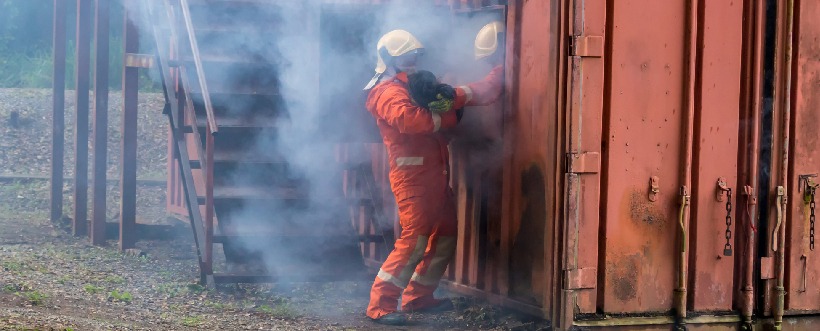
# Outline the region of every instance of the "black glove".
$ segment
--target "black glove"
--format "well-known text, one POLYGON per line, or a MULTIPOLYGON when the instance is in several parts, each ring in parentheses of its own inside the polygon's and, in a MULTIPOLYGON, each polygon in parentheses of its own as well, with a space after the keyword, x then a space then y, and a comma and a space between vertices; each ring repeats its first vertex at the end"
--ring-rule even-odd
POLYGON ((454 88, 449 85, 440 83, 433 73, 424 70, 420 70, 412 74, 408 75, 408 90, 412 99, 420 106, 428 110, 439 113, 449 111, 452 103, 455 99, 456 93, 454 88))
POLYGON ((456 94, 456 93, 455 89, 451 86, 447 84, 438 84, 437 88, 436 89, 437 93, 441 95, 442 97, 446 99, 455 100, 456 94))

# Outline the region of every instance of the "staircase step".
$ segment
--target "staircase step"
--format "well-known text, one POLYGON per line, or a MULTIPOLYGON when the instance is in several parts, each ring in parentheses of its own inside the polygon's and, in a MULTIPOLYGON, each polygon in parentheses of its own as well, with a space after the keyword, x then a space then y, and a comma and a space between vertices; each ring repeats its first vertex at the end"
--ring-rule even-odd
MULTIPOLYGON (((214 199, 217 200, 302 200, 306 198, 305 193, 296 188, 271 188, 249 187, 214 187, 214 199)), ((205 196, 198 196, 198 200, 199 204, 205 204, 205 196)))
MULTIPOLYGON (((209 93, 236 94, 265 95, 273 96, 280 95, 277 68, 272 64, 261 62, 252 63, 244 62, 203 62, 202 66, 208 87, 209 93)), ((183 61, 189 81, 188 88, 191 94, 201 94, 196 68, 193 61, 183 61)))
MULTIPOLYGON (((206 82, 208 90, 211 94, 244 95, 279 96, 280 94, 278 87, 274 84, 268 83, 261 83, 257 84, 250 82, 244 82, 240 84, 234 84, 224 81, 215 83, 213 79, 208 79, 206 82)), ((189 86, 189 91, 192 95, 192 97, 201 98, 202 92, 198 82, 193 80, 189 86)), ((208 75, 206 72, 206 77, 213 77, 218 75, 208 75)), ((189 79, 196 79, 193 77, 189 77, 189 79)))
MULTIPOLYGON (((288 161, 282 157, 267 155, 262 155, 258 153, 249 153, 232 149, 217 149, 214 153, 214 162, 218 168, 220 163, 225 164, 237 163, 254 164, 263 164, 286 165, 288 161)), ((201 169, 201 160, 191 160, 190 164, 192 169, 201 169)))
MULTIPOLYGON (((275 118, 264 116, 256 116, 252 117, 240 116, 234 116, 230 117, 225 115, 216 115, 215 118, 217 125, 220 129, 225 128, 272 128, 277 127, 277 122, 275 118)), ((197 116, 197 126, 203 128, 206 126, 207 122, 205 116, 197 116)))
MULTIPOLYGON (((311 240, 319 238, 326 238, 335 240, 339 240, 338 236, 333 236, 317 234, 318 235, 300 234, 295 234, 285 235, 274 233, 257 232, 252 234, 214 234, 214 243, 222 243, 233 240, 264 239, 274 241, 278 238, 297 239, 304 238, 308 240, 311 240)), ((360 235, 356 237, 358 241, 367 243, 372 242, 379 243, 384 242, 385 238, 380 235, 360 235)))
MULTIPOLYGON (((210 64, 230 65, 231 64, 271 66, 276 58, 270 57, 263 57, 262 55, 253 53, 247 54, 233 52, 233 53, 222 52, 218 53, 214 52, 204 51, 200 53, 200 61, 202 61, 204 67, 210 64)), ((194 58, 190 56, 184 56, 181 61, 187 64, 191 64, 193 69, 194 58)))

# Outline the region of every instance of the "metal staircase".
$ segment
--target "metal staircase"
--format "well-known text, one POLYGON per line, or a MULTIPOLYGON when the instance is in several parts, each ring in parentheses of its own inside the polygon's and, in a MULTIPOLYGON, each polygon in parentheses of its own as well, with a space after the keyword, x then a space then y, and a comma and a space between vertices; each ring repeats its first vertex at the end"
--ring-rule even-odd
MULTIPOLYGON (((149 0, 143 2, 157 45, 156 61, 160 68, 166 101, 165 112, 170 121, 176 158, 180 170, 186 204, 198 251, 202 283, 313 281, 356 279, 366 274, 361 251, 375 242, 392 248, 392 231, 382 231, 378 221, 382 201, 374 198, 375 185, 343 190, 339 171, 338 200, 316 202, 310 199, 311 183, 275 147, 281 127, 289 124, 289 113, 279 88, 278 71, 279 56, 274 42, 249 45, 242 40, 268 40, 274 37, 277 19, 276 1, 248 0, 149 0), (347 211, 364 207, 373 226, 362 228, 360 223, 352 222, 347 211), (220 243, 225 257, 225 270, 219 270, 215 262, 220 243)), ((356 164, 348 174, 368 174, 367 170, 356 164)))

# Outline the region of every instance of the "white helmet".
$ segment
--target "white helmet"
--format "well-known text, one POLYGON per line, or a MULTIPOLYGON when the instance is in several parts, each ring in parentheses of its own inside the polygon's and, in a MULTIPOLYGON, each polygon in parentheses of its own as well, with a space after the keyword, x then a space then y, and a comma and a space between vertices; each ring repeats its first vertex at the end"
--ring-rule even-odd
POLYGON ((365 88, 365 90, 372 88, 386 70, 387 66, 383 56, 395 57, 411 53, 411 52, 423 50, 424 47, 420 41, 408 31, 398 29, 391 31, 382 36, 379 40, 376 47, 378 60, 375 70, 376 74, 370 82, 365 88))
POLYGON ((498 34, 505 33, 505 25, 500 21, 493 21, 493 22, 486 24, 478 33, 475 40, 475 46, 474 50, 475 54, 475 59, 478 60, 489 56, 496 52, 499 46, 498 34))
POLYGON ((421 42, 409 32, 404 30, 393 30, 382 36, 376 46, 378 59, 377 65, 375 69, 376 73, 384 73, 386 69, 386 65, 384 60, 381 53, 385 53, 390 56, 395 57, 407 54, 413 51, 419 50, 424 48, 421 42))

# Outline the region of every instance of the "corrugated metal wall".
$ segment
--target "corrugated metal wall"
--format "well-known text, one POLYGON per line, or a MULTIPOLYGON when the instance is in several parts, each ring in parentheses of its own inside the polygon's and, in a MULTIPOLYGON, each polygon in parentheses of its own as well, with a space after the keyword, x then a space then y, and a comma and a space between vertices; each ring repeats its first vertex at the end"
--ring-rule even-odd
MULTIPOLYGON (((560 330, 575 324, 592 328, 621 324, 658 324, 657 329, 668 329, 680 304, 692 313, 686 321, 701 325, 693 328, 730 329, 753 311, 763 313, 762 320, 776 315, 778 256, 771 246, 777 221, 777 186, 784 186, 788 198, 781 222, 786 236, 783 268, 786 316, 820 312, 820 265, 817 251, 810 249, 811 208, 800 176, 820 173, 818 148, 820 115, 820 24, 820 5, 815 1, 795 1, 792 52, 787 54, 787 1, 745 0, 696 0, 551 1, 438 1, 462 12, 490 11, 507 19, 506 95, 497 105, 469 110, 465 120, 482 129, 465 132, 452 142, 452 182, 458 201, 459 237, 457 255, 446 276, 449 289, 475 295, 553 320, 560 330), (788 131, 790 140, 779 139, 788 131), (786 68, 788 54, 794 59, 786 68)), ((340 146, 340 161, 363 160, 371 164, 388 222, 396 222, 395 206, 389 188, 385 150, 379 143, 340 146)), ((371 242, 362 250, 375 268, 389 250, 371 242)), ((360 206, 350 211, 355 224, 365 230, 367 210, 360 206)), ((818 321, 803 318, 783 327, 807 331, 818 321)), ((381 3, 377 1, 328 1, 334 3, 381 3)))

